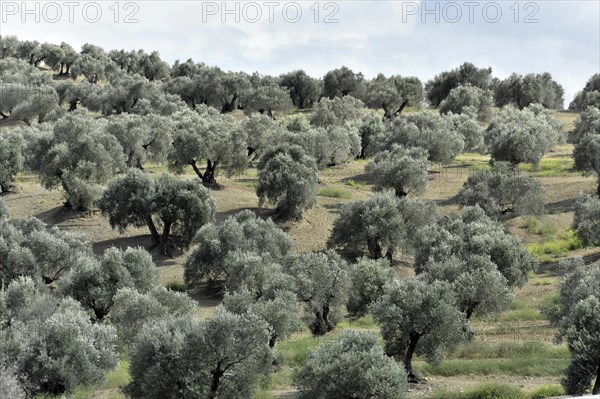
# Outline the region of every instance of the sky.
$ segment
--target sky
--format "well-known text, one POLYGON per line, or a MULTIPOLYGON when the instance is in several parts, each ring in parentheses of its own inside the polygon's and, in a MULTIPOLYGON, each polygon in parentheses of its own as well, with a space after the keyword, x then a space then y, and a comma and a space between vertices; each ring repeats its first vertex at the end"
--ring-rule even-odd
POLYGON ((170 65, 177 59, 184 61, 188 58, 227 70, 253 72, 276 75, 301 68, 312 76, 321 77, 328 71, 344 65, 371 78, 380 73, 419 77, 424 83, 440 72, 455 68, 467 60, 480 67, 492 67, 494 76, 504 78, 514 72, 522 74, 549 72, 565 89, 565 107, 593 74, 600 72, 600 0, 578 1, 374 1, 136 1, 0 1, 0 35, 16 35, 21 39, 55 42, 68 42, 76 48, 89 41, 106 49, 143 49, 148 52, 157 50, 170 65))

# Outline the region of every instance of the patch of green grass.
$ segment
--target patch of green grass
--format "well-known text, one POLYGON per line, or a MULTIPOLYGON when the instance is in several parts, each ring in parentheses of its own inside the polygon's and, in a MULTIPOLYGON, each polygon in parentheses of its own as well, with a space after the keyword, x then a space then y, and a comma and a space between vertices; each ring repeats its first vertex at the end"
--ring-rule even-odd
POLYGON ((357 182, 351 179, 351 180, 346 181, 345 184, 353 188, 357 189, 361 189, 365 187, 365 183, 359 182, 357 182))
POLYGON ((459 392, 455 392, 441 391, 434 394, 430 399, 527 399, 524 393, 516 388, 507 385, 497 384, 485 384, 463 393, 459 392))
POLYGON ((564 255, 569 251, 583 248, 583 243, 577 235, 575 230, 569 230, 559 234, 557 238, 539 243, 533 243, 527 244, 527 247, 530 252, 542 260, 543 255, 550 255, 555 257, 564 255))
POLYGON ((558 230, 555 224, 549 221, 542 223, 535 217, 529 217, 523 221, 521 227, 526 229, 530 234, 534 234, 541 235, 545 240, 549 240, 555 237, 558 230))
POLYGON ((101 389, 114 389, 123 387, 129 383, 131 379, 129 372, 129 361, 125 360, 120 360, 117 367, 106 375, 104 382, 100 386, 101 389))
POLYGON ((168 281, 165 285, 166 288, 172 291, 181 292, 185 293, 186 291, 187 293, 187 287, 185 283, 177 280, 170 280, 172 281, 168 281))
POLYGON ((319 189, 318 194, 320 196, 335 198, 346 199, 351 199, 353 195, 349 192, 340 188, 335 188, 329 187, 327 188, 319 189))
POLYGON ((492 359, 532 357, 547 358, 568 358, 569 354, 566 345, 553 345, 549 343, 537 341, 517 341, 507 340, 492 344, 479 340, 475 340, 463 346, 457 350, 454 357, 460 359, 492 359))
POLYGON ((314 337, 307 333, 308 334, 303 334, 296 338, 289 339, 278 343, 275 347, 275 355, 277 359, 279 359, 280 364, 285 364, 286 366, 293 367, 303 365, 310 350, 314 349, 324 342, 334 338, 336 335, 335 333, 320 337, 314 337))
POLYGON ((555 157, 551 158, 545 158, 540 161, 540 165, 536 168, 535 165, 528 163, 523 163, 519 165, 519 170, 529 172, 538 177, 557 176, 561 176, 568 175, 574 169, 574 160, 570 157, 555 157))
POLYGON ((343 329, 376 329, 377 325, 370 314, 365 316, 354 320, 348 320, 346 319, 338 323, 338 328, 343 329))
POLYGON ((559 385, 545 385, 537 388, 533 390, 528 393, 528 399, 542 399, 560 396, 564 395, 565 393, 564 389, 559 385))
POLYGON ((534 376, 557 376, 561 375, 569 364, 569 359, 553 359, 533 357, 524 357, 520 358, 500 359, 471 359, 467 360, 459 359, 444 360, 440 365, 432 365, 420 362, 415 362, 419 369, 428 375, 434 375, 448 377, 462 375, 499 375, 534 376))

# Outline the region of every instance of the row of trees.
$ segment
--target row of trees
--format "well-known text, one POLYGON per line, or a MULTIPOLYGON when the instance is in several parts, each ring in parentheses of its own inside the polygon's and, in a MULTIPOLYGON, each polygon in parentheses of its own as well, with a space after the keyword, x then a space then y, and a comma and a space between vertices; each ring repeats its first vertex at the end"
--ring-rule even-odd
MULTIPOLYGON (((201 104, 213 106, 223 113, 241 109, 269 114, 295 107, 302 109, 314 106, 322 98, 332 98, 350 95, 361 100, 369 107, 384 110, 385 118, 393 118, 407 106, 420 107, 425 100, 434 107, 441 106, 453 89, 470 87, 485 91, 485 101, 500 107, 509 104, 522 108, 537 102, 548 108, 563 109, 563 88, 554 81, 549 73, 522 75, 514 74, 504 80, 493 78, 491 68, 479 68, 468 62, 455 69, 440 73, 424 85, 417 77, 387 76, 381 74, 370 80, 346 67, 331 70, 321 79, 312 78, 300 69, 277 77, 226 71, 189 60, 183 62, 177 61, 170 67, 157 52, 114 50, 108 51, 91 44, 85 44, 79 53, 64 41, 59 45, 34 41, 19 41, 15 36, 1 36, 0 41, 0 60, 19 60, 33 68, 43 64, 57 72, 57 77, 85 78, 86 84, 64 82, 60 85, 61 99, 65 99, 74 107, 79 103, 98 102, 98 92, 102 92, 104 97, 120 97, 122 102, 136 105, 141 93, 151 87, 159 89, 163 95, 176 95, 193 108, 201 104), (98 81, 107 81, 108 87, 98 88, 98 81), (128 96, 123 96, 123 86, 130 86, 128 96)), ((595 76, 570 106, 574 109, 583 109, 589 105, 597 105, 595 76)), ((122 104, 112 103, 103 112, 121 112, 122 104)))

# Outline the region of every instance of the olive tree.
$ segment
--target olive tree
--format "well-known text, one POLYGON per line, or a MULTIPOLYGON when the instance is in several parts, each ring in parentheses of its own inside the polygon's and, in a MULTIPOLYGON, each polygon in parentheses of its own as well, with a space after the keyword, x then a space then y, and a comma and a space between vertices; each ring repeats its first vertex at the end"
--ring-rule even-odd
POLYGON ((186 261, 184 267, 184 277, 187 284, 192 285, 198 284, 206 279, 224 281, 229 277, 230 269, 228 256, 236 251, 245 252, 252 252, 256 255, 260 255, 275 262, 286 256, 291 250, 292 242, 286 233, 275 225, 270 219, 264 220, 258 217, 252 212, 247 209, 227 218, 227 219, 218 225, 211 223, 200 228, 197 232, 193 242, 197 245, 186 261))
POLYGON ((450 285, 442 281, 429 282, 419 278, 408 278, 391 284, 382 298, 372 305, 372 311, 375 321, 380 325, 387 355, 402 358, 409 382, 418 382, 420 378, 413 369, 412 361, 415 354, 425 355, 428 361, 434 363, 439 362, 445 353, 454 349, 456 345, 464 341, 464 330, 465 322, 464 315, 457 309, 455 295, 450 285))
POLYGON ((143 293, 154 287, 158 282, 158 271, 150 255, 144 250, 140 248, 129 248, 125 251, 110 247, 104 254, 101 260, 91 259, 81 264, 78 268, 72 269, 69 273, 60 283, 60 290, 65 296, 69 296, 80 302, 84 308, 92 310, 96 319, 101 321, 108 314, 114 303, 114 297, 118 289, 126 287, 132 287, 143 293))
POLYGON ((572 102, 570 103, 569 108, 571 110, 581 111, 585 111, 589 106, 593 106, 600 109, 600 73, 595 73, 586 83, 586 84, 582 90, 576 94, 572 102))
POLYGON ((474 313, 480 316, 499 312, 505 310, 512 302, 513 296, 511 287, 506 279, 500 272, 497 266, 488 256, 480 255, 467 255, 463 257, 454 256, 438 261, 432 260, 416 271, 429 281, 445 281, 450 284, 455 294, 458 308, 465 316, 468 321, 474 313))
POLYGON ((475 112, 478 120, 483 122, 488 121, 492 117, 493 95, 490 90, 485 90, 475 86, 466 85, 464 86, 459 86, 451 90, 446 98, 442 102, 440 105, 440 113, 445 114, 451 112, 455 114, 462 114, 467 107, 471 107, 475 112))
POLYGON ((350 95, 350 94, 355 95, 361 92, 362 87, 364 84, 364 79, 361 73, 355 73, 350 69, 343 65, 341 68, 335 69, 327 72, 323 79, 323 95, 331 99, 335 97, 342 97, 350 95))
POLYGON ((519 239, 505 232, 501 224, 489 218, 479 206, 465 208, 462 214, 454 214, 439 220, 437 224, 431 224, 418 231, 414 240, 415 254, 415 269, 418 274, 425 271, 428 263, 434 262, 440 263, 454 257, 466 263, 470 256, 476 256, 489 257, 510 287, 522 286, 527 281, 528 273, 537 268, 537 261, 528 251, 519 239))
POLYGON ((171 144, 171 138, 174 128, 173 124, 169 118, 158 115, 152 115, 140 116, 133 114, 120 114, 109 119, 106 129, 108 133, 117 138, 123 149, 126 160, 127 167, 135 167, 143 169, 143 163, 150 161, 158 163, 165 160, 171 144))
POLYGON ((105 183, 114 175, 124 168, 124 154, 121 146, 115 137, 106 132, 104 123, 93 118, 88 113, 76 111, 69 114, 55 123, 50 131, 43 131, 32 138, 30 165, 40 176, 42 185, 48 189, 63 186, 67 200, 66 206, 76 210, 87 211, 94 206, 101 193, 100 184, 105 183))
POLYGON ((6 283, 20 276, 27 276, 46 284, 51 284, 63 277, 70 269, 78 267, 84 259, 93 256, 91 246, 85 237, 79 234, 61 230, 56 227, 50 229, 41 221, 35 218, 8 220, 0 217, 0 280, 6 283))
POLYGON ((428 184, 428 170, 429 166, 427 150, 419 147, 406 148, 397 144, 393 144, 389 150, 385 150, 376 154, 374 158, 367 164, 365 170, 374 183, 376 190, 387 189, 393 189, 397 197, 406 197, 409 193, 417 195, 423 193, 427 190, 428 184))
POLYGON ((0 134, 0 193, 8 192, 14 187, 13 184, 14 176, 23 169, 24 163, 24 151, 25 143, 22 135, 16 132, 12 132, 7 134, 0 134))
POLYGON ((109 182, 108 186, 99 202, 99 207, 102 214, 108 218, 111 227, 124 231, 130 226, 140 227, 146 225, 149 229, 153 243, 152 248, 159 247, 162 254, 169 255, 173 248, 185 249, 189 246, 197 229, 214 219, 215 205, 207 189, 198 182, 184 180, 165 173, 155 181, 138 169, 130 169, 127 175, 118 177, 109 182), (161 227, 163 232, 158 233, 161 227))
POLYGON ((245 133, 247 138, 247 148, 249 157, 260 156, 268 149, 270 145, 284 135, 286 131, 284 126, 266 115, 260 114, 252 114, 241 123, 241 127, 245 133))
POLYGON ((509 163, 503 162, 496 162, 491 170, 481 169, 470 175, 458 195, 458 200, 461 205, 466 206, 479 205, 490 217, 498 219, 508 215, 541 215, 544 211, 544 191, 540 182, 529 175, 521 172, 509 163))
POLYGON ((258 316, 269 325, 269 347, 273 349, 278 339, 284 338, 299 330, 300 322, 298 302, 295 292, 295 285, 292 277, 284 273, 281 266, 265 256, 257 255, 251 252, 244 252, 236 251, 228 256, 226 260, 229 269, 228 278, 225 284, 227 291, 225 295, 223 304, 226 309, 236 314, 252 313, 258 316))
POLYGON ((586 171, 592 171, 597 174, 598 182, 597 195, 600 196, 600 108, 590 107, 580 114, 576 122, 575 130, 572 135, 575 146, 573 154, 575 161, 575 166, 577 170, 586 171))
POLYGON ((376 110, 382 108, 384 111, 384 118, 390 119, 401 113, 406 106, 410 106, 419 108, 423 100, 423 87, 421 81, 415 77, 410 77, 394 76, 386 77, 382 74, 380 74, 367 84, 365 102, 367 106, 376 110))
POLYGON ((217 168, 221 165, 232 171, 244 169, 247 163, 247 151, 246 134, 233 117, 220 115, 204 106, 198 107, 195 111, 187 110, 172 115, 175 121, 175 128, 173 136, 172 150, 169 156, 169 168, 180 174, 185 166, 191 166, 198 177, 207 186, 218 186, 216 179, 217 168), (199 162, 207 162, 204 172, 199 171, 199 162))
POLYGON ((587 392, 595 378, 595 383, 592 389, 593 394, 600 394, 600 358, 596 349, 600 343, 600 320, 598 316, 600 312, 600 263, 585 265, 581 258, 576 258, 561 265, 564 269, 570 270, 561 284, 558 308, 558 314, 560 322, 559 338, 565 338, 571 355, 571 363, 567 370, 562 384, 569 395, 581 395, 587 392))
POLYGON ((500 107, 511 104, 521 109, 531 104, 538 103, 547 108, 556 109, 563 109, 564 97, 564 90, 562 86, 553 79, 550 73, 546 72, 542 74, 529 74, 524 76, 514 73, 504 80, 497 80, 494 85, 494 94, 496 105, 500 107))
POLYGON ((367 314, 370 305, 376 302, 384 294, 386 285, 392 281, 396 276, 388 261, 383 259, 374 260, 363 257, 358 260, 352 267, 350 271, 350 283, 348 301, 346 306, 350 316, 353 318, 358 318, 367 314))
POLYGON ((483 89, 488 89, 492 83, 492 68, 478 68, 471 63, 465 62, 459 67, 449 71, 445 71, 437 75, 425 84, 425 90, 427 99, 432 106, 438 107, 448 95, 451 90, 459 86, 468 84, 483 89))
POLYGON ((161 286, 157 286, 148 291, 142 293, 135 288, 119 288, 112 299, 114 303, 110 311, 109 317, 110 321, 116 328, 119 345, 123 348, 128 348, 133 343, 136 336, 145 324, 151 324, 167 317, 191 317, 197 309, 197 303, 186 294, 169 290, 161 286))
POLYGON ((433 162, 448 163, 464 149, 464 141, 461 135, 452 128, 447 119, 442 116, 426 111, 421 111, 409 114, 405 117, 396 118, 386 124, 386 131, 380 142, 377 143, 377 150, 381 151, 389 148, 393 143, 407 147, 421 147, 427 150, 428 154, 428 159, 433 162))
POLYGON ((334 99, 322 98, 314 107, 314 111, 311 117, 310 121, 312 125, 317 127, 340 126, 351 120, 360 118, 361 115, 364 110, 364 104, 362 101, 351 96, 346 96, 341 98, 337 97, 333 98, 334 99))
MULTIPOLYGON (((1 344, 3 353, 8 354, 8 358, 14 361, 20 371, 26 378, 26 385, 31 394, 43 394, 60 395, 71 392, 77 386, 97 383, 101 381, 107 372, 116 366, 118 357, 114 347, 116 339, 115 329, 111 326, 92 322, 76 300, 66 297, 57 306, 48 304, 38 311, 38 316, 27 322, 17 322, 8 329, 1 344)), ((46 296, 41 300, 47 302, 52 300, 46 296)))
POLYGON ((234 315, 220 308, 211 319, 197 323, 186 320, 169 319, 146 325, 137 336, 131 349, 130 373, 132 378, 124 391, 132 398, 162 399, 191 397, 213 399, 217 398, 238 399, 251 397, 256 387, 259 376, 269 372, 271 357, 268 345, 268 333, 266 324, 255 315, 234 315))
POLYGON ((289 90, 289 94, 294 105, 299 109, 305 109, 310 107, 318 101, 321 89, 320 86, 319 81, 306 74, 306 72, 302 70, 296 70, 283 75, 281 75, 281 80, 279 84, 283 87, 289 90))
POLYGON ((294 382, 300 392, 300 398, 313 399, 345 398, 366 399, 376 398, 403 399, 407 397, 406 374, 393 359, 387 356, 377 342, 377 336, 370 332, 357 332, 349 331, 340 337, 322 344, 309 354, 301 369, 294 374, 294 382))
POLYGON ((0 397, 15 399, 26 399, 26 392, 19 380, 19 370, 15 364, 6 360, 0 358, 0 397))
POLYGON ((375 259, 385 257, 392 260, 395 251, 402 244, 407 244, 410 248, 416 231, 434 220, 436 216, 436 208, 432 202, 405 198, 398 198, 391 192, 376 193, 368 199, 345 204, 341 209, 339 218, 335 220, 328 242, 329 248, 339 248, 354 254, 360 254, 366 250, 370 256, 375 259))
POLYGON ((358 130, 350 124, 340 126, 330 126, 327 128, 315 128, 304 131, 289 133, 284 136, 284 140, 291 145, 297 145, 303 148, 307 154, 315 159, 318 167, 322 170, 329 166, 334 166, 355 159, 360 153, 361 140, 358 130))
POLYGON ((591 196, 587 196, 579 199, 576 206, 573 227, 585 245, 600 246, 600 199, 591 196))
POLYGON ((485 144, 493 159, 499 161, 505 161, 517 164, 524 162, 530 162, 537 166, 543 156, 555 146, 564 140, 564 134, 556 118, 540 110, 540 108, 533 105, 521 110, 517 109, 511 106, 504 107, 502 111, 493 118, 485 134, 485 144))
POLYGON ((361 140, 361 147, 360 158, 363 159, 374 152, 377 147, 377 141, 383 137, 385 129, 385 125, 383 124, 381 116, 376 111, 367 111, 361 118, 357 125, 361 140))
POLYGON ((284 88, 274 83, 258 86, 249 97, 246 105, 245 110, 250 111, 256 111, 262 114, 268 115, 271 118, 275 118, 274 112, 283 112, 291 110, 293 106, 289 92, 284 88))
POLYGON ((314 158, 308 156, 301 147, 294 145, 290 146, 280 145, 267 151, 260 160, 258 167, 258 183, 256 187, 256 192, 259 199, 259 207, 267 202, 276 205, 276 214, 283 219, 300 219, 303 211, 313 207, 316 203, 316 195, 318 183, 318 169, 314 158))
POLYGON ((289 256, 283 263, 284 271, 293 277, 297 298, 304 306, 305 312, 310 319, 309 328, 314 335, 323 335, 335 329, 340 317, 341 309, 346 302, 350 265, 334 251, 329 250, 322 253, 310 252, 289 256))
POLYGON ((60 115, 62 110, 58 107, 59 98, 57 93, 53 86, 46 84, 42 84, 36 85, 32 83, 20 83, 0 82, 0 92, 3 94, 0 102, 0 124, 23 122, 27 125, 32 125, 33 120, 38 123, 57 119, 60 115))
POLYGON ((466 107, 461 114, 454 114, 451 112, 446 114, 446 118, 452 129, 462 137, 464 142, 464 151, 474 151, 479 152, 483 149, 485 129, 482 124, 476 120, 476 114, 475 109, 466 107))

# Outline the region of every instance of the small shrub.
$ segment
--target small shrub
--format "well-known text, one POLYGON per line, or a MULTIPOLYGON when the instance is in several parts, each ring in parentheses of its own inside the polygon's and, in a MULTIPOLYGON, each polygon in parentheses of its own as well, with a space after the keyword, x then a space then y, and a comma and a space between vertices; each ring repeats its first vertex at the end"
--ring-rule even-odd
POLYGON ((364 188, 365 184, 366 183, 357 182, 353 180, 347 180, 345 184, 351 187, 356 189, 360 189, 364 188))
POLYGON ((187 292, 187 287, 185 283, 180 281, 175 280, 171 280, 166 283, 165 286, 168 290, 179 292, 183 292, 183 293, 187 292))
POLYGON ((528 399, 542 399, 565 395, 564 394, 564 389, 559 385, 545 385, 539 387, 532 391, 528 393, 528 399))

